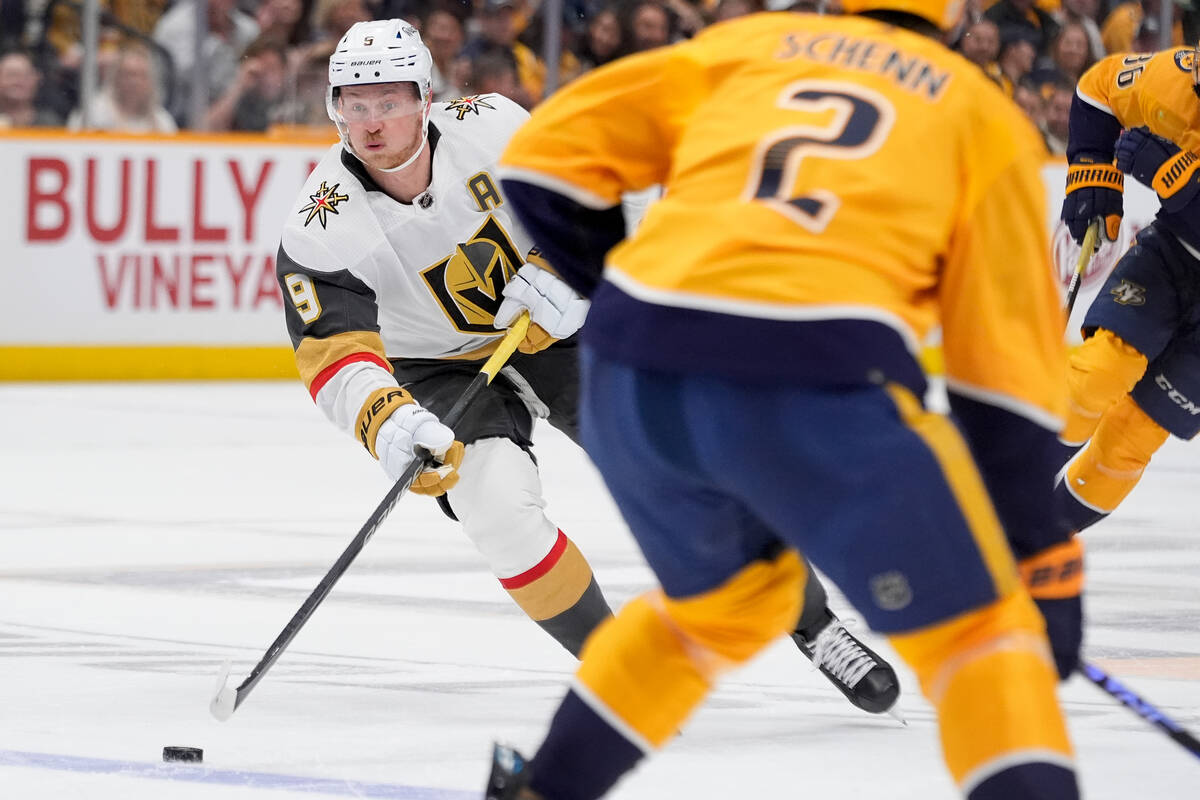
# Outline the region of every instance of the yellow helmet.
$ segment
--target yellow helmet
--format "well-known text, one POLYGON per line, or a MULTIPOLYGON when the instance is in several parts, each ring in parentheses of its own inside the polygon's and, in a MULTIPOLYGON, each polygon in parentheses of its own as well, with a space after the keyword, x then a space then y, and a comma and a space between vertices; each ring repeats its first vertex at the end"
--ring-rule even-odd
POLYGON ((842 0, 841 5, 846 13, 859 13, 869 11, 896 11, 915 15, 925 19, 944 31, 952 30, 961 21, 965 7, 965 0, 842 0))

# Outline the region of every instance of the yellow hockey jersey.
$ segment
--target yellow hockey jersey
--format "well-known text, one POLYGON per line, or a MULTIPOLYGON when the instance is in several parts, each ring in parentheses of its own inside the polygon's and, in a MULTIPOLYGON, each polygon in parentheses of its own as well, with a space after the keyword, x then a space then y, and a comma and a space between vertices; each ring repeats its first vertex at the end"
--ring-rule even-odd
MULTIPOLYGON (((1193 74, 1194 49, 1176 48, 1156 53, 1111 55, 1098 62, 1081 77, 1072 106, 1067 157, 1073 163, 1079 160, 1112 161, 1121 130, 1146 127, 1150 132, 1173 142, 1186 152, 1200 156, 1200 101, 1195 90, 1193 74)), ((1196 258, 1200 258, 1200 210, 1187 195, 1187 187, 1194 179, 1184 160, 1179 165, 1180 173, 1173 169, 1164 174, 1162 186, 1156 179, 1151 187, 1170 200, 1158 211, 1157 218, 1196 258)))
MULTIPOLYGON (((1138 54, 1116 54, 1105 57, 1084 73, 1077 86, 1077 95, 1084 104, 1113 117, 1114 125, 1091 121, 1079 125, 1072 119, 1072 140, 1097 137, 1095 147, 1108 146, 1099 153, 1111 153, 1120 128, 1148 127, 1150 131, 1194 152, 1200 153, 1200 101, 1193 89, 1192 67, 1194 56, 1193 48, 1177 48, 1156 53, 1138 54)), ((1072 149, 1087 148, 1088 142, 1072 141, 1072 149)))
POLYGON ((510 142, 499 167, 506 188, 534 187, 592 210, 615 208, 622 193, 662 183, 666 192, 632 236, 609 252, 602 276, 569 276, 578 264, 552 263, 577 287, 597 281, 584 341, 609 356, 655 369, 699 371, 744 379, 837 385, 889 381, 924 386, 916 356, 919 344, 938 323, 943 327, 946 376, 958 392, 1056 430, 1066 406, 1060 296, 1052 277, 1041 166, 1044 148, 1031 124, 975 66, 931 39, 866 18, 764 12, 713 26, 688 42, 623 59, 587 74, 543 103, 510 142))

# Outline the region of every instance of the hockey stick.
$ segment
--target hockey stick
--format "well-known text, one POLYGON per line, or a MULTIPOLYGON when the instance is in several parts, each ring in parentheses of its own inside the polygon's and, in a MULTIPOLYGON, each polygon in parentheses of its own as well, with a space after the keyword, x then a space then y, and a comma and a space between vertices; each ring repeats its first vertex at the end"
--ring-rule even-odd
POLYGON ((1066 314, 1069 318, 1074 305, 1082 282, 1082 278, 1086 271, 1094 254, 1098 248, 1099 227, 1101 223, 1101 219, 1097 218, 1088 225, 1081 247, 1081 251, 1077 263, 1076 269, 1071 278, 1068 288, 1066 302, 1066 314))
MULTIPOLYGON (((395 504, 427 462, 427 457, 415 457, 399 479, 390 489, 358 533, 290 620, 246 678, 234 689, 226 685, 232 664, 226 662, 219 673, 216 691, 208 707, 213 716, 220 721, 228 720, 280 656, 348 568, 391 511, 395 504)), ((447 426, 453 428, 483 389, 490 384, 524 338, 529 326, 528 314, 523 312, 505 334, 497 349, 482 367, 452 407, 440 420, 447 426)))
POLYGON ((1088 662, 1081 662, 1080 669, 1085 676, 1104 691, 1161 731, 1193 755, 1200 758, 1200 740, 1184 729, 1158 709, 1098 667, 1088 662))

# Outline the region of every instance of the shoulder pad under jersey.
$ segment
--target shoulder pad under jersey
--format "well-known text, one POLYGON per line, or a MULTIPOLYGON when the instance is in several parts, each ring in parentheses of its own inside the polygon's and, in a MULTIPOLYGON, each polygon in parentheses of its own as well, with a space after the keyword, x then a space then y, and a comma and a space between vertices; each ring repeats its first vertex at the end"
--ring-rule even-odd
POLYGON ((359 180, 342 164, 342 147, 340 143, 331 147, 309 176, 288 214, 282 236, 282 247, 295 262, 311 269, 321 271, 345 269, 360 263, 374 248, 382 234, 367 201, 367 193, 359 180))
POLYGON ((516 129, 529 118, 529 113, 515 102, 499 94, 483 94, 434 103, 430 118, 443 138, 456 143, 465 140, 499 155, 516 129))

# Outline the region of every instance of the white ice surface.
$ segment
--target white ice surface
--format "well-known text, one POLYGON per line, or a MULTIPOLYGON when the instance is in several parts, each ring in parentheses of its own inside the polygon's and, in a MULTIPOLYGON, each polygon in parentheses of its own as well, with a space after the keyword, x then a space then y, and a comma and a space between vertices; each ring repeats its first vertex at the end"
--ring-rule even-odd
MULTIPOLYGON (((370 797, 445 800, 479 797, 493 737, 533 750, 571 674, 573 661, 512 605, 463 536, 427 499, 405 497, 341 583, 230 722, 217 723, 206 708, 221 661, 233 659, 233 683, 241 680, 372 511, 388 487, 381 471, 355 443, 331 429, 296 383, 0 385, 0 798, 267 800, 286 797, 370 797), (203 747, 203 766, 168 766, 159 761, 164 744, 203 747)), ((931 713, 903 668, 905 727, 851 708, 785 641, 727 680, 674 743, 620 786, 619 798, 879 798, 889 800, 948 800, 956 795, 939 759, 931 713)), ((1088 654, 1193 732, 1200 728, 1200 448, 1172 440, 1122 510, 1086 536, 1090 549, 1088 654)), ((1062 690, 1088 798, 1200 798, 1200 761, 1078 676, 1062 690)), ((584 549, 614 606, 646 587, 651 579, 592 468, 570 442, 543 425, 537 444, 551 516, 584 549)), ((867 642, 891 655, 883 640, 867 635, 867 642)))

